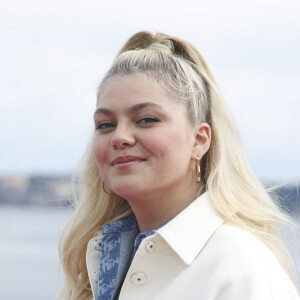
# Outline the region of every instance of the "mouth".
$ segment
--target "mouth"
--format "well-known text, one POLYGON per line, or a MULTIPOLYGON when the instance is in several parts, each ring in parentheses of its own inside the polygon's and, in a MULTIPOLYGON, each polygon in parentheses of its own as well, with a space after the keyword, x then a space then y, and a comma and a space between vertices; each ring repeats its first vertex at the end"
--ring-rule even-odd
POLYGON ((141 162, 146 160, 145 158, 136 156, 120 156, 122 157, 118 157, 111 162, 111 165, 118 167, 122 167, 129 166, 133 164, 141 162))

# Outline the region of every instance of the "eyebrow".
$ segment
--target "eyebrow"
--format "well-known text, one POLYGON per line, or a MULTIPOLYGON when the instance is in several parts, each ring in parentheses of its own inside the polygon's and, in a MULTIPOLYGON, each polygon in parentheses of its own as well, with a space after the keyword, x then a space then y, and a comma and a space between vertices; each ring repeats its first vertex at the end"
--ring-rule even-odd
MULTIPOLYGON (((143 102, 145 103, 141 103, 131 106, 128 110, 129 113, 133 113, 143 109, 143 108, 148 107, 153 107, 162 110, 164 110, 164 108, 160 105, 156 103, 150 102, 143 102)), ((114 115, 114 112, 108 109, 104 108, 99 108, 95 111, 94 116, 101 113, 107 115, 114 115)))

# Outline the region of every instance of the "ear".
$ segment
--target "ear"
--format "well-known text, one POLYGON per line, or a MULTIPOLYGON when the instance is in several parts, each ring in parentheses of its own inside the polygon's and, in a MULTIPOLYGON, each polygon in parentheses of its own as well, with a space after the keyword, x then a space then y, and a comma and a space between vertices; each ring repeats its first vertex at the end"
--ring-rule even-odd
POLYGON ((193 151, 192 159, 195 160, 197 159, 197 156, 201 159, 204 155, 209 149, 211 141, 211 131, 210 126, 206 123, 200 123, 195 126, 194 137, 195 137, 193 151))

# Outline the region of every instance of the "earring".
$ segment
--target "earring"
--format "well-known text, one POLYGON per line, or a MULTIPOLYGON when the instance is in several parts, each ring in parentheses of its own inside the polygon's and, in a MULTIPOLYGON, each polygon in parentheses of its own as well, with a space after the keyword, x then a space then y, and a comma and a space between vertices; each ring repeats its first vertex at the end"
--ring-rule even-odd
POLYGON ((103 190, 107 195, 114 195, 114 193, 108 193, 105 188, 105 185, 104 180, 102 184, 103 190))
POLYGON ((200 183, 201 178, 200 167, 200 158, 197 156, 195 164, 196 181, 196 183, 200 183))

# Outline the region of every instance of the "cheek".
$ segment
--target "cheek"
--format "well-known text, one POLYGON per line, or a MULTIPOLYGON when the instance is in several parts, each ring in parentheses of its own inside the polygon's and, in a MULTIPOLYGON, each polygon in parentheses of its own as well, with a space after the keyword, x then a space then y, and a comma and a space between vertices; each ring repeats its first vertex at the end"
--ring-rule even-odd
POLYGON ((169 151, 170 146, 171 148, 172 139, 168 138, 170 137, 163 134, 159 134, 159 133, 155 135, 153 135, 152 134, 151 139, 148 140, 146 145, 148 149, 151 153, 157 157, 162 158, 164 158, 167 154, 169 151))
POLYGON ((179 149, 181 149, 189 144, 189 139, 188 141, 187 137, 180 135, 175 129, 173 130, 160 131, 155 134, 153 134, 147 143, 147 147, 149 151, 157 157, 162 158, 166 158, 175 155, 178 151, 181 152, 179 149))
POLYGON ((105 142, 102 140, 101 140, 95 136, 94 138, 93 145, 93 152, 99 168, 100 168, 103 166, 103 162, 104 162, 107 155, 107 147, 105 146, 105 142))

